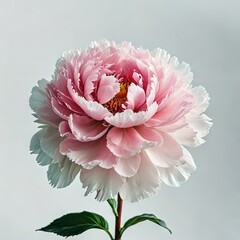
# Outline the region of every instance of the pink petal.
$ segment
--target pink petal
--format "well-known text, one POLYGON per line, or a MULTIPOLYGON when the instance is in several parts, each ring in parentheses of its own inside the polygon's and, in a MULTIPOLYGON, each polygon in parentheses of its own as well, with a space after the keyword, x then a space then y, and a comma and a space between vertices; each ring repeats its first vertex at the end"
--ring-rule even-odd
POLYGON ((129 158, 127 157, 133 156, 140 152, 142 149, 156 145, 156 143, 154 142, 148 142, 150 141, 144 139, 134 128, 129 128, 125 129, 113 127, 108 133, 107 136, 107 146, 116 156, 124 158, 129 158))
POLYGON ((69 137, 74 138, 74 136, 71 131, 71 130, 67 121, 62 121, 59 125, 59 132, 61 137, 69 137))
POLYGON ((50 165, 53 161, 53 159, 47 154, 42 150, 40 142, 42 137, 42 136, 47 129, 48 128, 43 128, 33 135, 32 139, 31 137, 30 148, 31 154, 37 154, 37 156, 36 161, 42 166, 50 165))
POLYGON ((137 173, 132 177, 126 179, 126 180, 123 186, 120 191, 121 199, 133 202, 141 200, 154 195, 158 192, 159 189, 161 184, 159 172, 157 168, 150 160, 147 155, 143 152, 141 154, 141 163, 137 173))
POLYGON ((107 116, 105 119, 108 123, 116 127, 121 128, 128 128, 146 123, 156 112, 158 107, 156 103, 154 103, 146 110, 148 111, 143 111, 137 112, 135 113, 132 109, 128 109, 120 113, 117 113, 113 116, 107 116))
POLYGON ((197 134, 193 129, 188 126, 190 125, 187 125, 171 133, 171 135, 175 140, 181 144, 192 147, 197 146, 203 143, 204 142, 203 140, 201 141, 197 140, 196 135, 197 137, 197 134))
POLYGON ((162 133, 158 131, 153 128, 144 126, 145 125, 140 125, 142 126, 138 126, 134 128, 141 136, 146 141, 153 143, 155 145, 162 145, 163 141, 163 139, 161 134, 162 133))
POLYGON ((181 158, 183 155, 183 151, 179 143, 168 134, 163 132, 161 132, 161 134, 163 138, 163 144, 160 146, 156 146, 152 148, 149 148, 144 150, 153 163, 161 167, 167 167, 176 165, 180 163, 181 162, 181 158))
POLYGON ((117 160, 116 158, 110 151, 106 146, 106 139, 102 138, 92 142, 80 142, 76 140, 68 138, 63 141, 60 145, 60 152, 65 155, 67 155, 70 159, 71 160, 76 163, 83 166, 85 168, 91 168, 97 165, 99 165, 104 168, 110 168, 114 166, 116 164, 117 160))
POLYGON ((86 116, 80 116, 76 114, 71 114, 73 115, 70 115, 68 123, 71 130, 76 139, 84 142, 93 141, 101 137, 107 132, 108 128, 109 127, 104 126, 102 121, 97 121, 86 116))
POLYGON ((83 188, 87 188, 85 195, 87 195, 92 192, 97 191, 96 199, 100 201, 104 201, 108 199, 113 198, 117 195, 121 188, 125 180, 126 179, 120 176, 115 172, 113 168, 111 169, 104 169, 100 167, 97 166, 89 170, 87 169, 82 169, 80 173, 80 179, 83 184, 83 188))
POLYGON ((164 183, 168 185, 177 187, 180 186, 180 183, 187 181, 191 173, 196 170, 196 167, 191 155, 190 154, 184 147, 183 150, 183 155, 182 159, 183 163, 181 165, 169 167, 170 168, 163 168, 159 167, 159 171, 161 179, 164 183))
POLYGON ((92 101, 88 101, 82 97, 78 95, 78 94, 74 89, 72 86, 71 80, 69 80, 68 83, 68 88, 71 95, 73 99, 81 108, 88 116, 96 120, 103 120, 105 117, 113 115, 109 112, 109 111, 100 104, 98 102, 92 101))
POLYGON ((143 80, 147 82, 147 81, 149 78, 149 69, 147 65, 142 61, 138 59, 134 59, 136 60, 137 68, 138 68, 140 73, 143 77, 143 80))
POLYGON ((80 115, 84 115, 84 113, 82 109, 73 101, 74 100, 66 96, 60 92, 58 92, 58 94, 59 98, 63 101, 67 108, 73 112, 78 113, 80 115))
POLYGON ((59 162, 54 162, 51 164, 49 166, 47 174, 48 180, 50 184, 54 187, 61 188, 63 188, 67 186, 72 183, 76 176, 79 172, 81 168, 81 166, 80 166, 75 163, 71 161, 66 157, 65 157, 59 162))
POLYGON ((204 143, 205 141, 201 138, 208 134, 210 127, 211 129, 212 124, 211 119, 206 116, 205 114, 199 115, 201 116, 192 116, 189 112, 187 120, 188 124, 179 129, 175 129, 177 130, 171 133, 171 135, 181 144, 192 147, 196 147, 204 143))
POLYGON ((137 172, 141 162, 141 159, 140 154, 137 154, 133 156, 128 158, 120 158, 117 163, 114 167, 115 171, 120 175, 124 177, 131 177, 137 173, 135 172, 137 172))
POLYGON ((142 75, 136 72, 133 72, 132 77, 134 81, 139 87, 143 88, 143 82, 142 75))
POLYGON ((188 122, 190 127, 196 132, 197 132, 197 137, 201 138, 205 136, 209 133, 209 129, 211 128, 212 124, 211 119, 207 116, 204 114, 203 114, 199 116, 192 116, 192 117, 187 119, 188 122))
POLYGON ((152 104, 156 99, 156 95, 159 88, 159 80, 154 74, 150 79, 148 85, 147 84, 146 95, 146 101, 148 106, 152 104))
POLYGON ((46 79, 41 79, 43 80, 38 81, 38 86, 33 87, 32 91, 32 95, 30 97, 29 102, 31 109, 37 114, 33 114, 38 118, 38 122, 46 124, 54 125, 58 125, 61 120, 62 120, 58 115, 53 112, 50 97, 47 91, 49 84, 46 79))
POLYGON ((54 97, 52 97, 51 102, 53 110, 56 114, 62 118, 62 119, 67 120, 69 116, 72 112, 66 107, 61 105, 54 97))
POLYGON ((184 101, 180 102, 182 101, 177 102, 177 101, 170 106, 168 106, 162 110, 157 112, 148 122, 149 125, 154 126, 159 126, 169 124, 176 122, 188 112, 189 112, 192 106, 193 102, 192 96, 188 95, 190 96, 186 96, 184 101))
POLYGON ((99 85, 98 89, 97 96, 99 103, 103 104, 106 103, 112 99, 119 91, 119 86, 118 79, 113 76, 107 76, 104 74, 101 78, 100 82, 99 80, 99 85))
POLYGON ((191 89, 195 96, 195 106, 193 110, 195 112, 199 114, 203 113, 207 108, 209 106, 209 102, 210 98, 208 93, 206 91, 204 87, 200 86, 199 87, 195 87, 191 89))
POLYGON ((130 83, 132 84, 128 87, 127 98, 127 107, 128 109, 137 110, 145 103, 145 94, 144 90, 140 87, 134 84, 134 83, 130 83))
POLYGON ((57 161, 61 161, 64 157, 59 151, 59 145, 63 139, 59 134, 58 129, 59 128, 52 127, 48 127, 46 131, 45 130, 40 140, 41 149, 49 156, 54 160, 57 161))

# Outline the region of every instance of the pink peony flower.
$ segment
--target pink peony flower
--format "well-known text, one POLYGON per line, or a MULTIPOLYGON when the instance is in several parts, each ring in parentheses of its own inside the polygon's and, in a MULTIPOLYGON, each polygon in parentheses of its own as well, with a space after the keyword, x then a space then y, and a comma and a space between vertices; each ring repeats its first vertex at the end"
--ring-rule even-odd
POLYGON ((179 186, 181 182, 186 181, 191 173, 196 169, 193 159, 184 146, 196 147, 204 142, 203 137, 208 133, 212 121, 203 113, 208 106, 209 96, 203 87, 191 87, 192 76, 189 65, 185 63, 179 63, 176 57, 172 57, 163 50, 157 49, 153 51, 137 48, 126 42, 118 45, 113 42, 103 41, 93 43, 84 51, 78 51, 64 54, 57 62, 55 73, 51 82, 41 79, 33 89, 30 99, 30 104, 36 118, 36 122, 41 124, 41 129, 32 138, 30 148, 32 153, 37 154, 37 162, 41 165, 48 165, 48 179, 52 186, 60 188, 68 186, 78 174, 87 194, 96 191, 96 198, 102 201, 114 197, 119 193, 123 200, 136 201, 153 195, 157 193, 162 183, 172 186, 179 186))

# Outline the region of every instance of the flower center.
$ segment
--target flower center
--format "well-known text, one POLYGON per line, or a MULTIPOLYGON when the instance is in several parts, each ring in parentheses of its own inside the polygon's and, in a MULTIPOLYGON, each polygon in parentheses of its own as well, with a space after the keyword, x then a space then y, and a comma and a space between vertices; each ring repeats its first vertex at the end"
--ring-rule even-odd
POLYGON ((118 112, 122 112, 124 109, 123 103, 125 102, 127 98, 126 99, 128 87, 130 83, 128 82, 122 82, 119 87, 120 89, 120 90, 111 100, 104 104, 102 105, 105 107, 112 113, 114 114, 118 112))

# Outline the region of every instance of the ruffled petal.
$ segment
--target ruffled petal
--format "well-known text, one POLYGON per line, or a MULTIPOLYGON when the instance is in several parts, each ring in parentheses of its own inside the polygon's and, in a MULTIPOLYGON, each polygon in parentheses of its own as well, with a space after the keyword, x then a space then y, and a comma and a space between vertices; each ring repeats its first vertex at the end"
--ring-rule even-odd
POLYGON ((41 147, 40 142, 41 138, 45 131, 45 129, 41 129, 41 130, 34 134, 31 140, 30 144, 30 148, 31 154, 37 154, 37 156, 36 161, 37 161, 39 165, 44 166, 51 164, 53 161, 53 159, 44 152, 41 147))
POLYGON ((50 98, 47 93, 46 90, 48 83, 48 81, 44 79, 38 81, 38 86, 33 87, 32 92, 32 93, 29 99, 29 103, 31 108, 36 114, 33 115, 39 120, 37 122, 41 123, 54 125, 58 125, 61 120, 61 119, 58 115, 53 112, 50 98))
POLYGON ((171 133, 172 136, 181 144, 191 147, 196 147, 204 143, 206 141, 202 138, 208 134, 210 129, 212 125, 211 119, 204 114, 200 115, 201 116, 196 115, 188 116, 187 121, 188 122, 186 126, 182 127, 171 133))
POLYGON ((31 108, 38 116, 38 111, 43 107, 44 107, 47 95, 45 89, 48 83, 48 81, 44 79, 42 79, 38 81, 38 86, 33 87, 32 92, 31 91, 32 95, 30 96, 29 103, 31 108))
POLYGON ((161 167, 168 167, 176 165, 181 163, 181 159, 183 155, 183 151, 180 144, 175 140, 169 134, 162 132, 161 133, 163 140, 163 144, 160 146, 156 146, 151 148, 145 149, 145 152, 154 164, 161 167))
POLYGON ((127 108, 130 109, 135 110, 135 111, 139 109, 145 102, 145 94, 144 90, 140 87, 134 84, 134 83, 130 83, 132 84, 128 87, 127 98, 127 108))
POLYGON ((67 107, 63 106, 53 97, 52 96, 51 102, 53 111, 60 117, 65 120, 67 120, 69 116, 72 112, 73 111, 70 111, 67 107))
POLYGON ((87 195, 92 192, 97 191, 96 199, 100 201, 104 201, 111 198, 114 198, 120 190, 125 180, 125 178, 119 175, 115 172, 113 168, 111 169, 104 169, 98 166, 97 166, 89 170, 87 169, 82 169, 80 175, 80 179, 83 185, 83 188, 87 188, 85 195, 87 195))
POLYGON ((119 91, 119 86, 118 79, 113 76, 107 76, 104 74, 101 78, 98 89, 97 96, 99 103, 104 104, 111 100, 119 91))
POLYGON ((132 109, 128 109, 120 113, 117 113, 113 116, 106 117, 105 120, 110 124, 116 127, 121 128, 129 128, 135 126, 137 126, 143 124, 149 120, 156 112, 158 107, 156 103, 153 103, 148 109, 147 111, 134 112, 132 109))
POLYGON ((61 143, 60 148, 60 152, 63 154, 68 156, 71 160, 79 165, 81 165, 85 168, 89 169, 94 167, 94 166, 98 165, 104 168, 109 168, 113 167, 116 163, 117 159, 106 146, 106 139, 102 138, 92 142, 80 142, 76 140, 72 139, 68 138, 70 139, 66 139, 61 143))
POLYGON ((187 146, 193 147, 201 145, 204 141, 204 140, 197 139, 196 135, 198 134, 193 130, 195 129, 190 128, 189 125, 187 125, 171 133, 171 136, 179 142, 179 143, 184 145, 187 146))
POLYGON ((67 121, 62 121, 59 125, 59 132, 61 137, 67 137, 74 138, 74 136, 71 131, 71 130, 67 121))
POLYGON ((194 117, 188 118, 188 120, 189 126, 197 132, 197 137, 200 138, 205 137, 209 132, 210 127, 211 129, 212 124, 211 119, 207 116, 204 114, 202 114, 202 115, 194 117))
POLYGON ((115 171, 120 175, 126 177, 133 177, 131 176, 135 175, 139 168, 141 162, 141 158, 140 154, 136 154, 136 155, 129 158, 120 158, 117 163, 114 167, 115 171))
MULTIPOLYGON (((156 114, 146 123, 150 125, 151 126, 157 126, 168 125, 176 122, 180 119, 190 111, 193 105, 193 95, 188 92, 184 92, 179 94, 179 96, 175 96, 166 100, 167 102, 163 108, 158 110, 156 114)), ((162 106, 160 104, 159 108, 162 106)))
POLYGON ((191 173, 195 171, 196 170, 196 166, 189 152, 184 148, 183 149, 183 155, 182 159, 183 163, 180 165, 167 168, 159 168, 159 171, 161 179, 164 183, 170 186, 174 186, 176 187, 180 186, 180 183, 187 181, 191 173))
POLYGON ((141 136, 144 139, 150 143, 153 143, 155 145, 160 145, 164 142, 163 141, 162 135, 160 131, 154 129, 154 128, 143 126, 145 125, 141 125, 134 128, 141 136))
MULTIPOLYGON (((92 99, 91 93, 94 91, 94 85, 95 83, 98 79, 100 70, 101 70, 100 62, 98 61, 97 63, 96 61, 93 57, 92 59, 88 59, 85 64, 82 64, 80 68, 80 77, 83 83, 84 93, 84 97, 89 101, 93 100, 92 99)), ((89 56, 85 57, 88 58, 89 56)))
POLYGON ((154 146, 158 143, 157 142, 144 139, 138 132, 135 128, 125 128, 127 129, 115 127, 111 128, 107 135, 107 146, 113 154, 119 157, 127 158, 135 155, 145 148, 154 146))
POLYGON ((85 142, 92 141, 93 141, 101 137, 107 132, 108 128, 109 127, 104 126, 102 122, 103 121, 97 121, 86 116, 80 116, 76 114, 71 114, 73 115, 70 115, 68 123, 73 135, 74 135, 77 140, 85 142))
POLYGON ((133 202, 141 200, 154 195, 158 192, 159 189, 161 184, 159 172, 157 168, 150 160, 147 155, 143 152, 141 154, 141 163, 137 173, 132 177, 126 179, 126 181, 120 191, 121 198, 128 201, 133 202))
POLYGON ((63 138, 59 135, 58 128, 52 127, 49 126, 49 127, 45 129, 40 140, 41 149, 49 156, 55 161, 60 161, 62 160, 64 156, 59 152, 59 145, 63 138))
POLYGON ((79 172, 81 168, 82 167, 75 163, 74 163, 71 161, 66 157, 61 160, 61 161, 53 163, 49 166, 48 170, 47 175, 49 182, 53 187, 62 188, 63 188, 71 184, 74 179, 79 172))
POLYGON ((209 101, 210 99, 209 95, 203 86, 199 86, 191 89, 194 94, 195 98, 195 106, 192 111, 195 111, 193 112, 198 113, 198 115, 202 113, 206 110, 209 105, 209 101))
POLYGON ((186 62, 179 63, 178 59, 175 57, 171 57, 169 53, 168 54, 165 50, 158 48, 151 52, 152 56, 166 69, 173 69, 176 73, 180 79, 184 79, 188 84, 190 84, 193 78, 193 75, 190 68, 189 64, 185 63, 186 62))
POLYGON ((73 99, 81 108, 85 113, 88 116, 96 120, 102 120, 108 116, 109 116, 113 115, 105 108, 102 105, 95 101, 88 101, 82 97, 78 95, 78 94, 74 89, 72 86, 72 83, 70 79, 69 78, 68 84, 68 88, 71 95, 73 99))

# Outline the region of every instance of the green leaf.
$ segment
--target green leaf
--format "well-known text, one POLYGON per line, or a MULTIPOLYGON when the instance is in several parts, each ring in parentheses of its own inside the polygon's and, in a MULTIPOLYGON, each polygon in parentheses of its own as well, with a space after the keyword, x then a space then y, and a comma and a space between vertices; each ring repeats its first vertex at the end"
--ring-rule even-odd
POLYGON ((47 226, 37 230, 38 231, 40 231, 51 232, 61 236, 67 237, 77 235, 82 233, 90 229, 99 229, 103 230, 108 233, 108 234, 112 240, 113 238, 109 231, 109 227, 107 221, 101 216, 95 213, 83 211, 84 212, 78 213, 73 213, 67 214, 55 220, 47 226))
POLYGON ((172 234, 171 230, 168 228, 163 220, 157 218, 155 215, 151 214, 141 214, 143 215, 136 216, 128 220, 121 229, 120 234, 122 237, 123 232, 128 228, 134 225, 147 220, 152 222, 166 229, 172 234))
POLYGON ((108 199, 107 201, 112 209, 113 212, 116 217, 118 216, 117 208, 117 204, 115 199, 108 199))

